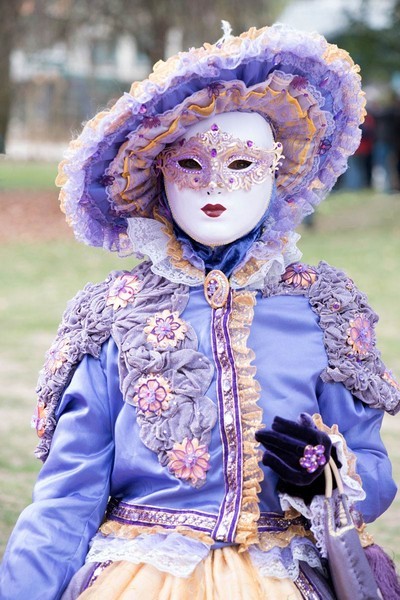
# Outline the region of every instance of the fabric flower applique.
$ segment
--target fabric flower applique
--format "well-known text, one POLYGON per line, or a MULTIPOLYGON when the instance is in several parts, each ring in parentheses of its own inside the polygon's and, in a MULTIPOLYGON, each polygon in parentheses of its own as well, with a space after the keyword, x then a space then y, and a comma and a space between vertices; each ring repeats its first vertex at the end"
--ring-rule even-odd
POLYGON ((361 357, 367 356, 372 349, 374 341, 373 338, 373 329, 369 320, 364 315, 357 315, 354 319, 349 322, 350 327, 347 330, 347 343, 352 346, 352 351, 361 357))
POLYGON ((400 385, 391 372, 387 370, 383 373, 382 377, 387 383, 397 390, 400 391, 400 385))
POLYGON ((125 272, 125 274, 118 276, 114 281, 110 287, 106 303, 107 306, 112 305, 114 310, 118 310, 120 308, 125 308, 128 303, 132 303, 135 299, 136 295, 141 291, 143 284, 141 280, 135 275, 131 275, 125 272))
POLYGON ((147 320, 147 325, 144 329, 148 342, 152 344, 154 348, 166 349, 170 347, 176 347, 179 341, 183 340, 187 331, 187 325, 179 316, 178 311, 172 312, 166 309, 161 313, 157 313, 147 320))
POLYGON ((38 437, 43 437, 45 431, 46 413, 45 408, 45 404, 42 400, 38 400, 35 410, 31 420, 31 427, 35 429, 37 433, 38 437))
POLYGON ((311 267, 304 265, 300 263, 294 263, 296 264, 289 265, 282 277, 282 281, 296 288, 300 287, 303 288, 308 288, 316 281, 317 277, 317 273, 315 269, 311 267))
POLYGON ((199 440, 196 437, 191 440, 185 438, 181 443, 177 442, 173 445, 173 449, 167 452, 169 461, 168 466, 171 473, 176 477, 185 481, 189 481, 194 487, 200 481, 206 480, 206 473, 210 468, 208 449, 206 445, 201 445, 199 440))
POLYGON ((53 374, 68 360, 68 356, 70 345, 70 341, 68 337, 63 337, 53 344, 51 348, 49 349, 44 367, 46 371, 53 374))
POLYGON ((133 398, 133 404, 146 416, 156 415, 158 416, 164 411, 168 409, 172 395, 170 386, 167 380, 163 377, 159 375, 151 375, 140 378, 138 383, 135 387, 135 394, 133 398))

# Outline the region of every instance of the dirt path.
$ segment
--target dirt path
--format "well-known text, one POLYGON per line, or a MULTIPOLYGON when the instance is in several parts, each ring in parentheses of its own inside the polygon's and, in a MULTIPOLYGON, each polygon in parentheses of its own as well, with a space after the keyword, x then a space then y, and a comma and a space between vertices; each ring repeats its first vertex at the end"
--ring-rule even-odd
POLYGON ((31 191, 27 190, 0 190, 0 208, 1 212, 0 227, 0 243, 5 243, 13 241, 48 241, 58 239, 72 239, 72 232, 65 222, 65 217, 60 211, 58 199, 58 190, 31 191))

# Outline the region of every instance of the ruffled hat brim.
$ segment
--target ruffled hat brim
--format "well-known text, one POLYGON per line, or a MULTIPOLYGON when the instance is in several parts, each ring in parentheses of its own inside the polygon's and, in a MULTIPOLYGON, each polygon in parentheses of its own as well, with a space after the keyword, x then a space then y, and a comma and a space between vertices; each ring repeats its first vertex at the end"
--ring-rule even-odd
POLYGON ((61 205, 78 239, 88 244, 127 254, 133 251, 127 232, 128 217, 152 217, 158 197, 156 158, 165 146, 184 134, 187 128, 200 119, 228 111, 255 111, 265 116, 274 128, 276 139, 282 143, 284 158, 277 180, 275 219, 281 232, 290 231, 323 199, 346 168, 348 157, 357 149, 360 139, 360 127, 365 115, 365 103, 358 66, 354 64, 347 52, 327 43, 322 36, 294 30, 280 24, 258 30, 253 28, 238 37, 231 37, 223 42, 180 53, 166 61, 157 63, 148 79, 133 84, 130 92, 123 95, 110 110, 102 112, 86 124, 80 136, 70 144, 65 160, 60 165, 57 184, 61 186, 61 205))

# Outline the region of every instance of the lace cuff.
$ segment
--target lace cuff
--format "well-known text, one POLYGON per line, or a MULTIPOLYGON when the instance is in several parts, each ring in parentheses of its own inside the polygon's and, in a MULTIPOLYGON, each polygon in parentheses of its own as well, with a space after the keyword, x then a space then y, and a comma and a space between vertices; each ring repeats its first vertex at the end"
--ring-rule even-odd
POLYGON ((196 567, 210 552, 210 545, 191 539, 175 532, 165 534, 156 533, 152 534, 142 534, 133 539, 128 539, 106 536, 99 533, 93 538, 86 562, 93 562, 120 561, 125 560, 136 564, 143 563, 149 564, 161 571, 166 572, 178 577, 189 577, 196 567))
POLYGON ((303 561, 309 564, 311 568, 316 568, 324 572, 319 553, 314 544, 308 539, 300 537, 294 537, 288 546, 284 548, 274 547, 266 552, 255 546, 251 546, 248 551, 254 565, 262 576, 267 576, 281 579, 288 578, 293 581, 297 579, 299 575, 299 562, 303 561))

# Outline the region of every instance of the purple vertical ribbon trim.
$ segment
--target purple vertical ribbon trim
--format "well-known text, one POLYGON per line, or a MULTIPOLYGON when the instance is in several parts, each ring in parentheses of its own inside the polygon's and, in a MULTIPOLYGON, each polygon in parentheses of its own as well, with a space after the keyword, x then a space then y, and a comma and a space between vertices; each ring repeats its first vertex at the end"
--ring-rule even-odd
POLYGON ((233 412, 235 419, 235 434, 233 437, 233 446, 232 451, 235 450, 235 465, 236 469, 235 478, 235 507, 231 525, 229 532, 229 541, 234 541, 235 533, 240 514, 241 503, 242 499, 243 477, 243 444, 241 416, 236 367, 234 358, 228 324, 230 315, 232 310, 232 290, 229 296, 228 302, 229 309, 224 316, 223 323, 224 336, 226 341, 226 349, 229 359, 232 377, 233 408, 233 412))
POLYGON ((229 330, 229 320, 232 310, 232 293, 230 291, 225 308, 213 310, 212 319, 212 347, 217 373, 217 393, 220 429, 223 451, 223 464, 225 487, 225 492, 214 531, 213 536, 219 541, 233 542, 240 513, 243 479, 242 469, 243 465, 242 430, 236 371, 229 330))
MULTIPOLYGON (((212 345, 212 350, 217 373, 217 399, 218 407, 220 432, 222 444, 225 487, 225 493, 223 501, 221 505, 216 525, 213 531, 213 537, 217 539, 218 531, 223 516, 226 503, 226 491, 228 487, 227 475, 225 467, 228 453, 228 444, 223 425, 223 403, 222 380, 221 375, 222 371, 222 367, 219 360, 217 349, 217 336, 216 332, 219 321, 219 313, 223 312, 224 309, 220 308, 212 311, 211 337, 212 345)), ((228 303, 230 298, 228 296, 228 303)))

